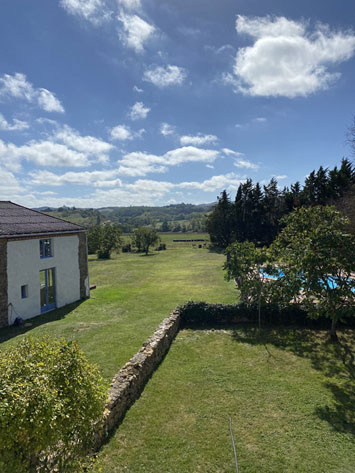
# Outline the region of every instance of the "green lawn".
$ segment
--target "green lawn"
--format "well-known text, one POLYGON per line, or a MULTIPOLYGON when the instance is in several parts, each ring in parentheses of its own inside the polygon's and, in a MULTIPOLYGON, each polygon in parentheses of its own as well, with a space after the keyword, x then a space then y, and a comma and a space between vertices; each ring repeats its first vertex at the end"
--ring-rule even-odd
MULTIPOLYGON (((325 345, 323 332, 284 329, 264 331, 258 339, 252 327, 227 328, 217 330, 184 330, 179 333, 166 357, 147 385, 141 397, 130 410, 119 428, 99 454, 92 473, 196 473, 225 473, 234 471, 232 446, 229 434, 228 417, 231 416, 238 452, 240 473, 351 473, 355 472, 354 413, 355 400, 354 331, 341 334, 342 346, 325 345)), ((225 282, 222 267, 224 256, 194 247, 189 243, 171 243, 174 238, 191 238, 190 234, 163 235, 168 251, 154 252, 148 257, 127 253, 118 255, 109 261, 99 261, 90 256, 90 282, 97 285, 90 300, 32 319, 33 326, 25 328, 11 328, 0 331, 1 346, 16 342, 26 330, 33 335, 51 334, 77 340, 90 360, 98 364, 107 382, 134 353, 175 306, 188 300, 231 303, 236 301, 237 293, 232 283, 225 282)))
MULTIPOLYGON (((162 236, 163 241, 167 243, 167 250, 158 252, 152 250, 149 256, 132 253, 125 253, 114 256, 112 260, 99 262, 94 255, 89 257, 90 283, 98 286, 91 294, 91 298, 80 304, 75 304, 32 319, 33 326, 28 328, 31 335, 41 335, 48 334, 77 340, 91 362, 97 363, 108 383, 124 363, 128 361, 141 345, 153 332, 157 326, 176 306, 189 300, 205 300, 211 302, 235 302, 237 293, 232 283, 225 282, 222 267, 225 256, 210 252, 205 248, 192 247, 191 243, 172 243, 173 238, 209 238, 206 234, 167 234, 162 236)), ((11 328, 0 331, 1 346, 16 342, 26 328, 11 328)))
MULTIPOLYGON (((259 339, 251 328, 218 330, 183 330, 178 335, 165 359, 147 385, 142 396, 129 411, 123 423, 98 456, 94 472, 111 473, 163 473, 225 473, 234 471, 232 447, 227 417, 231 417, 238 453, 240 473, 351 473, 355 471, 354 413, 355 399, 355 387, 350 356, 346 357, 346 351, 325 344, 326 333, 293 330, 265 331, 259 339)), ((354 333, 349 332, 346 337, 348 348, 354 347, 354 333)))

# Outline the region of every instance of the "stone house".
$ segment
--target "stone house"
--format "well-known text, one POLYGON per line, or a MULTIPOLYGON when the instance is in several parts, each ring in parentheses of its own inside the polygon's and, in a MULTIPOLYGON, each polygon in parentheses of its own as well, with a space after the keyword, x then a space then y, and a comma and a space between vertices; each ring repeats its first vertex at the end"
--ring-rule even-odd
POLYGON ((87 233, 85 228, 31 209, 26 208, 9 201, 0 201, 0 327, 12 325, 17 317, 27 319, 90 296, 87 254, 87 233))

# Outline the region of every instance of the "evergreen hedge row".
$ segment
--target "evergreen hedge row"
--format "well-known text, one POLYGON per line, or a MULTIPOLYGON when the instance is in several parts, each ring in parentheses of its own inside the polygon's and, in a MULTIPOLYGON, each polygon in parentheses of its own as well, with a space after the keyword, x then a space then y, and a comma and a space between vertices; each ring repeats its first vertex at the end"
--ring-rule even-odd
MULTIPOLYGON (((244 304, 211 304, 199 301, 191 301, 179 307, 183 327, 224 325, 240 323, 258 323, 258 307, 244 304)), ((321 328, 328 329, 332 320, 323 316, 316 319, 310 319, 306 311, 301 306, 294 304, 281 308, 276 305, 269 304, 261 308, 261 322, 262 326, 271 326, 275 325, 290 326, 296 326, 312 328, 321 328)), ((344 317, 340 320, 340 325, 355 327, 355 317, 344 317)))

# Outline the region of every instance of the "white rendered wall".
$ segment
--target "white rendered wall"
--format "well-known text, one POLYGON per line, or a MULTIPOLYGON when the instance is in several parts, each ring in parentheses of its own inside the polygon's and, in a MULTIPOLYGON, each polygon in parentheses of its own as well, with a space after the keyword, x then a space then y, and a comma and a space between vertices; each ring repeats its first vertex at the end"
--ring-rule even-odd
POLYGON ((9 324, 13 323, 15 318, 19 316, 25 319, 41 314, 40 299, 40 270, 55 268, 56 300, 56 306, 60 307, 80 299, 80 276, 78 256, 79 244, 79 239, 77 235, 52 237, 52 257, 40 259, 40 249, 39 242, 41 238, 15 241, 9 240, 7 250, 8 280, 8 302, 12 304, 9 308, 9 324), (28 285, 28 298, 21 299, 21 285, 28 285))

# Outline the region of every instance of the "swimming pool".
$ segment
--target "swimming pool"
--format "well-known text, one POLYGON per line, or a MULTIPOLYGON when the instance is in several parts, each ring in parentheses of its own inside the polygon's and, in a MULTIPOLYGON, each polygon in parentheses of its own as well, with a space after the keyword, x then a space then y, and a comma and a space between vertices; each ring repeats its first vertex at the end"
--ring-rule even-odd
MULTIPOLYGON (((270 274, 265 271, 261 270, 260 272, 262 276, 268 279, 276 280, 286 275, 281 271, 278 271, 278 276, 275 276, 270 274)), ((327 283, 331 290, 332 289, 336 289, 338 286, 337 282, 337 278, 330 276, 327 279, 327 283)), ((346 281, 350 282, 355 280, 348 278, 347 277, 346 281)), ((351 291, 355 293, 355 286, 354 289, 353 287, 351 291)))

